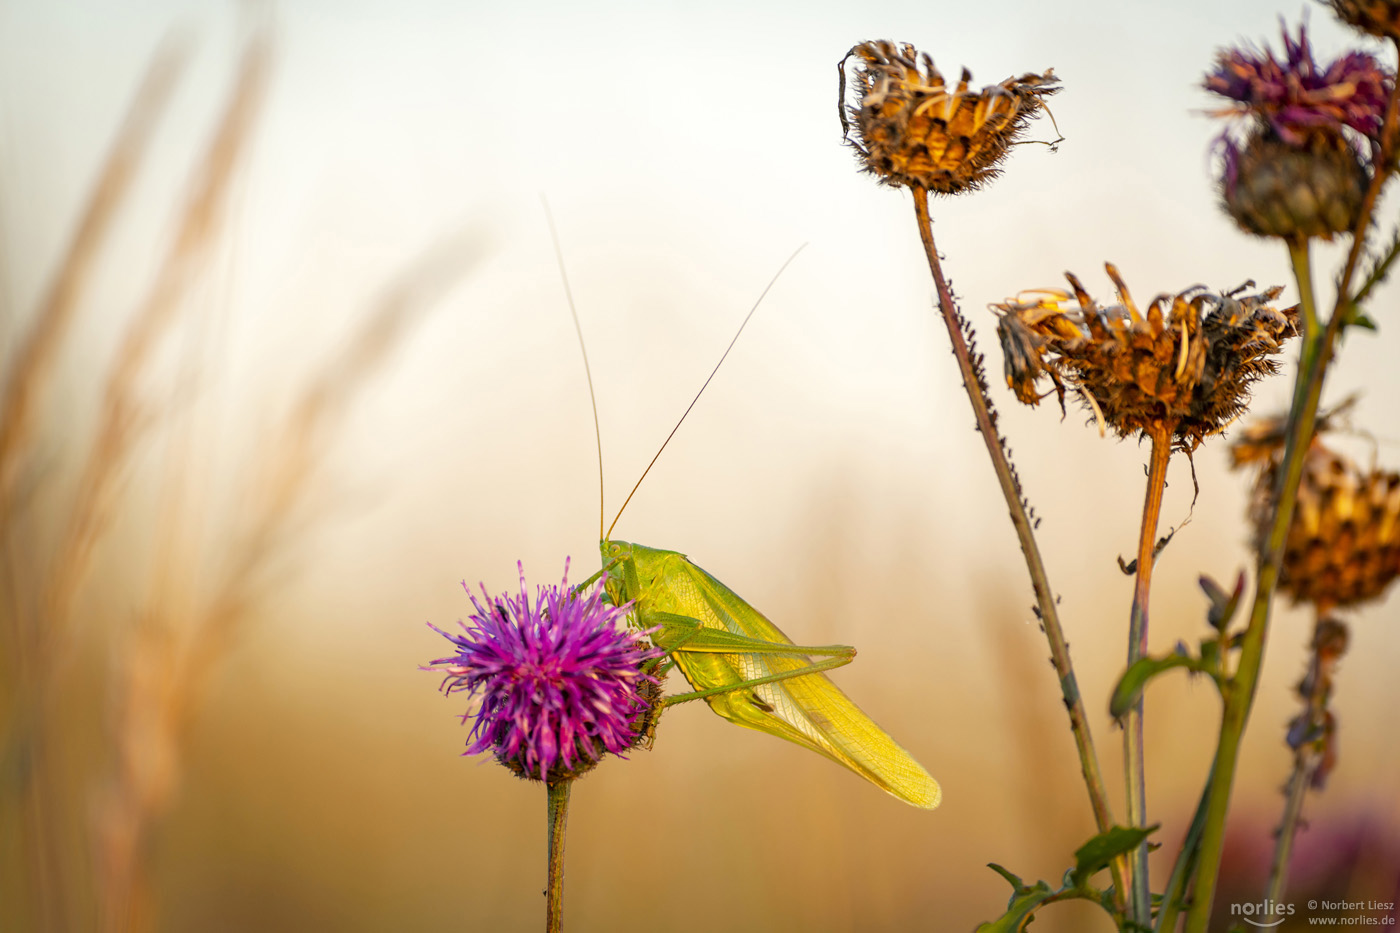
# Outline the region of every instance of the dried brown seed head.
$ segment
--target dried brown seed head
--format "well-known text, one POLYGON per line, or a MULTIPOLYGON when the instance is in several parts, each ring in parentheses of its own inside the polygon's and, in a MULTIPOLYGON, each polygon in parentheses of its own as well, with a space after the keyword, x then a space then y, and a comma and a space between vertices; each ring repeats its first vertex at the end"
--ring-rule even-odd
POLYGON ((1255 295, 1213 294, 1199 286, 1155 298, 1142 313, 1116 270, 1110 263, 1106 268, 1117 289, 1120 303, 1102 308, 1074 275, 1066 273, 1073 291, 1042 290, 992 307, 1000 316, 998 328, 1006 354, 1006 379, 1021 401, 1034 405, 1041 399, 1033 387, 1041 375, 1048 375, 1063 399, 1065 385, 1075 390, 1101 425, 1124 437, 1169 430, 1179 448, 1193 451, 1205 437, 1220 431, 1244 411, 1252 382, 1275 371, 1281 343, 1296 333, 1296 309, 1277 310, 1271 304, 1282 291, 1277 287, 1255 295))
POLYGON ((973 92, 969 85, 972 75, 964 68, 957 86, 949 88, 927 53, 918 53, 913 46, 885 41, 859 43, 846 56, 859 59, 855 75, 856 101, 848 106, 844 98, 845 58, 842 62, 842 123, 849 134, 849 124, 854 123, 858 140, 848 140, 860 154, 864 170, 891 186, 919 186, 936 193, 955 194, 981 186, 999 175, 999 164, 1043 104, 1043 98, 1060 90, 1051 68, 1042 74, 1028 73, 973 92))
MULTIPOLYGON (((1293 517, 1285 539, 1279 589, 1290 596, 1294 603, 1314 603, 1321 612, 1378 599, 1400 573, 1400 473, 1366 470, 1315 438, 1305 457, 1293 517)), ((1274 494, 1283 453, 1279 446, 1265 462, 1257 480, 1250 515, 1255 531, 1255 548, 1263 548, 1274 516, 1274 494)))

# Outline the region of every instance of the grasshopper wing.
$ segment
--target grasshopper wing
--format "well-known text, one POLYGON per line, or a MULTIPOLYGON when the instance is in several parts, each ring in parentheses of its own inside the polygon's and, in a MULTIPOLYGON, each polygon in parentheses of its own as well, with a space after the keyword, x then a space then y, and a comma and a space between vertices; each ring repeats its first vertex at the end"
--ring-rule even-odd
MULTIPOLYGON (((742 687, 705 698, 714 711, 729 721, 786 739, 832 759, 908 803, 928 810, 940 805, 940 786, 917 761, 864 713, 822 672, 795 675, 768 683, 742 687)), ((638 610, 645 625, 650 611, 691 617, 708 628, 720 629, 776 645, 793 645, 781 630, 729 588, 681 554, 614 542, 613 546, 630 552, 635 575, 629 582, 637 588, 638 610)), ((708 690, 800 670, 813 664, 809 657, 757 651, 741 653, 686 652, 683 647, 674 654, 677 665, 695 690, 708 690)), ((663 623, 662 641, 668 641, 663 623)))

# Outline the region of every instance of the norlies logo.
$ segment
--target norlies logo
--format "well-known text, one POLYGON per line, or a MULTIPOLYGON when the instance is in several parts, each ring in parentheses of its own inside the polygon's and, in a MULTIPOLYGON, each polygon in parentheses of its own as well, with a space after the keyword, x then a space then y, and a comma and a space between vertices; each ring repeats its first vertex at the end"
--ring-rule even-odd
POLYGON ((1246 922, 1256 927, 1267 928, 1278 926, 1295 913, 1295 906, 1290 903, 1283 903, 1271 900, 1266 900, 1261 902, 1233 903, 1230 912, 1232 917, 1240 917, 1246 922))

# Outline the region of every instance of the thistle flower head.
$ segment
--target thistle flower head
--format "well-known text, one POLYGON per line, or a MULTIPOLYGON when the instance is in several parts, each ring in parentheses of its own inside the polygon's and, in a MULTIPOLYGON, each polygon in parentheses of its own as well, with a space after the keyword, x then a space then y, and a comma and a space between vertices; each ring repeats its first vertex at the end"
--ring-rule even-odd
POLYGON ((1357 222, 1370 176, 1369 151, 1378 145, 1394 75, 1372 55, 1354 50, 1323 67, 1314 59, 1305 26, 1300 26, 1295 40, 1284 27, 1282 58, 1266 48, 1230 48, 1218 53, 1216 68, 1205 76, 1204 88, 1234 102, 1214 115, 1238 118, 1215 142, 1221 157, 1221 193, 1225 209, 1247 233, 1291 239, 1330 236, 1351 230, 1357 222))
POLYGON ((1285 25, 1282 30, 1283 56, 1278 59, 1270 49, 1249 47, 1224 49, 1218 55, 1215 69, 1205 76, 1204 88, 1235 103, 1216 114, 1228 116, 1254 116, 1267 123, 1283 142, 1300 147, 1313 131, 1337 132, 1344 126, 1374 140, 1382 127, 1386 102, 1395 77, 1372 54, 1356 51, 1348 52, 1324 67, 1314 59, 1305 26, 1300 24, 1296 40, 1290 36, 1285 25))
MULTIPOLYGON (((1286 535, 1278 588, 1296 603, 1311 603, 1324 613, 1336 607, 1353 606, 1379 598, 1400 573, 1400 473, 1364 468, 1315 437, 1304 457, 1294 513, 1286 535)), ((1262 549, 1267 541, 1275 510, 1274 494, 1283 457, 1282 440, 1270 445, 1265 439, 1275 435, 1271 428, 1280 419, 1268 419, 1236 444, 1235 465, 1254 463, 1260 466, 1250 510, 1256 548, 1262 549)))
POLYGON ((1278 310, 1271 305, 1281 292, 1278 286, 1255 295, 1240 295, 1242 289, 1216 295, 1197 285, 1174 295, 1160 295, 1141 313, 1114 265, 1105 266, 1118 291, 1119 303, 1104 307, 1095 302, 1075 275, 1065 273, 1073 290, 1040 289, 991 307, 999 316, 998 331, 1005 353, 1007 382, 1022 402, 1035 406, 1042 397, 1036 386, 1044 376, 1052 382, 1063 407, 1067 390, 1076 392, 1104 431, 1107 426, 1123 437, 1169 430, 1177 447, 1193 451, 1205 437, 1219 432, 1245 409, 1251 384, 1276 370, 1281 343, 1296 333, 1296 308, 1278 310))
POLYGON ((1060 90, 1051 68, 1042 74, 1029 73, 975 91, 970 88, 971 74, 965 67, 956 86, 950 89, 928 54, 917 52, 912 45, 882 41, 859 43, 846 56, 859 59, 855 76, 856 102, 848 106, 844 97, 845 69, 842 61, 842 123, 848 134, 853 122, 859 140, 847 140, 859 153, 864 170, 890 186, 919 186, 936 193, 955 194, 981 186, 999 175, 999 164, 1043 104, 1043 98, 1060 90))
POLYGON ((647 712, 660 689, 649 662, 662 655, 642 634, 628 628, 624 619, 631 607, 605 605, 601 587, 586 595, 568 587, 566 562, 564 580, 557 586, 539 587, 532 604, 521 566, 519 594, 490 596, 482 585, 479 597, 463 584, 474 607, 469 622, 459 622, 465 633, 451 634, 428 624, 455 645, 456 651, 422 669, 445 669, 444 693, 462 690, 479 697, 476 711, 463 714, 463 721, 474 719, 465 755, 492 751, 500 762, 521 776, 553 782, 575 777, 593 767, 606 751, 621 756, 641 740, 647 712))

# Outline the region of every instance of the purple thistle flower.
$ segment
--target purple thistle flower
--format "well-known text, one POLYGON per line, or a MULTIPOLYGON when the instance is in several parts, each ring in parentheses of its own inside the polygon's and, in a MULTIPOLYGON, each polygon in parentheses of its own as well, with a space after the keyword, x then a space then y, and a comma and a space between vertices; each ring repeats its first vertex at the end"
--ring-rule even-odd
POLYGON ((601 586, 585 596, 568 586, 566 558, 564 578, 558 586, 539 587, 532 606, 520 564, 520 594, 492 596, 480 585, 480 599, 462 581, 474 608, 469 623, 459 621, 466 634, 451 634, 428 624, 458 647, 454 654, 434 661, 422 669, 446 668, 445 694, 464 689, 480 698, 476 711, 463 714, 463 722, 475 717, 465 755, 492 750, 499 761, 523 776, 541 780, 561 780, 587 771, 607 752, 622 756, 641 739, 641 721, 660 689, 646 662, 664 655, 624 621, 632 604, 617 607, 604 604, 601 586))
POLYGON ((1204 88, 1238 103, 1216 115, 1257 115, 1270 125, 1282 141, 1296 146, 1302 144, 1311 129, 1337 131, 1345 125, 1374 141, 1379 136, 1394 75, 1371 54, 1355 51, 1344 54, 1322 70, 1314 59, 1304 24, 1300 25, 1296 41, 1289 36, 1286 25, 1282 24, 1284 60, 1276 59, 1271 50, 1250 47, 1227 49, 1218 54, 1216 69, 1205 76, 1204 88))

